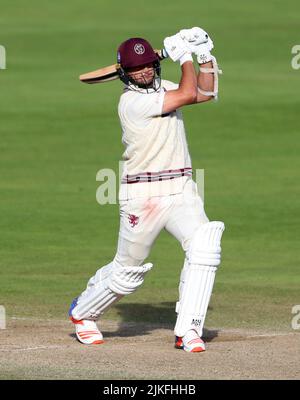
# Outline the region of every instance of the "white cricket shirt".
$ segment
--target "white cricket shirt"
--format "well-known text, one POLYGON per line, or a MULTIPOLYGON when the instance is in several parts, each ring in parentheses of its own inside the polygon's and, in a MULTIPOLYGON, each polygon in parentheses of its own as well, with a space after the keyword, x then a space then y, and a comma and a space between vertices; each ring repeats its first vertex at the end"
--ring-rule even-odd
POLYGON ((162 79, 160 91, 154 93, 138 92, 125 87, 119 101, 118 110, 122 131, 122 142, 126 148, 122 157, 124 161, 118 200, 126 200, 139 197, 150 197, 181 193, 187 180, 191 178, 191 161, 187 144, 184 125, 181 111, 177 110, 166 115, 162 115, 164 96, 166 91, 177 89, 179 85, 162 79))

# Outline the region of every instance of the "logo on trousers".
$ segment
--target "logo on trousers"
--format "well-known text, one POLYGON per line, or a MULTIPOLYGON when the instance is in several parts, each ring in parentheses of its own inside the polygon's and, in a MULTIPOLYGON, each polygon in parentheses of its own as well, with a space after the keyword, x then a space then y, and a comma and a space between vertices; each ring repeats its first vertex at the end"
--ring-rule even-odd
POLYGON ((137 225, 139 221, 139 217, 135 216, 137 215, 129 214, 128 218, 129 220, 130 225, 133 227, 137 225))

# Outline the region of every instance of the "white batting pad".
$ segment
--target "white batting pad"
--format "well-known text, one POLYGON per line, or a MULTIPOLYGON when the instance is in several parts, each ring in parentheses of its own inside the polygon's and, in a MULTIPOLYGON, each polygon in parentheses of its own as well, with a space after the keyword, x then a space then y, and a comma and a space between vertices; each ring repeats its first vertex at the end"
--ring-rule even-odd
POLYGON ((195 234, 192 240, 181 276, 180 289, 180 299, 176 306, 176 311, 178 314, 174 332, 176 336, 184 336, 188 330, 193 329, 197 331, 200 337, 202 336, 204 323, 212 291, 214 283, 217 267, 220 263, 220 257, 221 249, 220 244, 222 234, 225 228, 223 222, 213 221, 202 225, 195 234))
POLYGON ((221 246, 220 246, 222 234, 225 228, 224 223, 219 221, 214 221, 203 224, 200 227, 195 233, 190 246, 187 253, 187 257, 190 264, 206 265, 211 266, 219 266, 221 259, 221 246))
POLYGON ((193 329, 197 331, 200 337, 202 336, 204 323, 205 318, 214 283, 216 267, 203 266, 199 265, 190 265, 189 269, 186 272, 186 280, 184 284, 181 301, 177 303, 177 310, 178 315, 174 332, 176 336, 183 337, 189 329, 193 329))
POLYGON ((110 264, 100 269, 96 274, 99 281, 92 283, 83 294, 79 297, 77 305, 72 311, 72 315, 76 320, 87 319, 97 319, 102 314, 114 303, 125 295, 132 293, 140 287, 144 281, 144 275, 154 266, 150 263, 141 266, 123 267, 114 267, 113 263, 110 264))
POLYGON ((181 271, 179 286, 179 302, 176 304, 179 304, 182 297, 184 285, 186 280, 186 272, 188 268, 189 264, 186 258, 185 257, 184 265, 181 271))

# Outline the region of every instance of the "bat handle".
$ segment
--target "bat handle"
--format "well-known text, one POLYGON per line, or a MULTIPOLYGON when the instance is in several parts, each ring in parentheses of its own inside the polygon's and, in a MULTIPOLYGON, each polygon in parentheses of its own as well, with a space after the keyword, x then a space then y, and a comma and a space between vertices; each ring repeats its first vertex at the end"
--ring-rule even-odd
POLYGON ((156 52, 158 56, 160 61, 166 59, 164 58, 168 58, 169 57, 167 51, 163 48, 164 49, 156 50, 154 51, 156 52))
POLYGON ((164 47, 162 50, 161 48, 161 51, 162 59, 166 58, 170 57, 169 56, 166 50, 165 49, 164 47))

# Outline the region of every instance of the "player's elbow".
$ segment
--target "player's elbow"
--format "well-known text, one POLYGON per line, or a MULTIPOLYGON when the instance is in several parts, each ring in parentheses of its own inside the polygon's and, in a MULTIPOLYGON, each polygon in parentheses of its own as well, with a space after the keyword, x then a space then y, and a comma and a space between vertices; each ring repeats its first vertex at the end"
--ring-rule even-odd
POLYGON ((196 89, 194 90, 190 90, 184 93, 185 104, 193 104, 197 102, 197 91, 196 89))
POLYGON ((194 92, 191 98, 191 104, 197 103, 197 91, 195 91, 195 94, 194 92))

